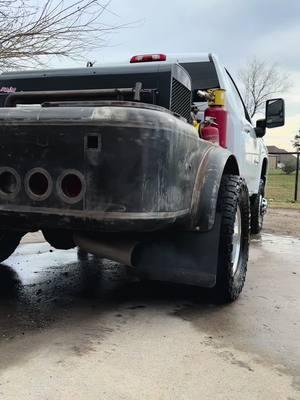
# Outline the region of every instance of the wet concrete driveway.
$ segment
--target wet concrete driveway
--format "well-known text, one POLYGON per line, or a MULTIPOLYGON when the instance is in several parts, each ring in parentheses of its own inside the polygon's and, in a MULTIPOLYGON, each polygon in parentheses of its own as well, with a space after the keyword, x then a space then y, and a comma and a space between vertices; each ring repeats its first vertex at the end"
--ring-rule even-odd
POLYGON ((240 299, 235 304, 219 307, 209 304, 205 293, 191 288, 154 283, 140 283, 130 271, 114 263, 102 261, 91 257, 87 260, 78 261, 76 251, 52 250, 46 243, 22 244, 0 269, 0 399, 52 399, 105 399, 192 399, 300 399, 300 238, 264 234, 262 239, 253 239, 246 287, 240 299))

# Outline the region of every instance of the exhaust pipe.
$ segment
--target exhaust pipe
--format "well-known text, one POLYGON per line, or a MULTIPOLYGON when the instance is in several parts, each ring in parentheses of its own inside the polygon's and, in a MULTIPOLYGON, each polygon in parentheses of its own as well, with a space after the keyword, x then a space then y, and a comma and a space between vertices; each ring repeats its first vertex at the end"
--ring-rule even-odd
POLYGON ((144 241, 133 238, 125 238, 121 236, 109 237, 104 240, 96 237, 92 238, 81 233, 75 233, 73 238, 76 245, 84 251, 115 261, 128 266, 135 267, 138 274, 146 279, 179 283, 205 287, 213 287, 216 282, 216 277, 218 261, 218 253, 221 221, 221 217, 217 214, 214 226, 212 230, 207 232, 186 231, 178 232, 166 232, 150 234, 143 237, 144 241))
POLYGON ((92 238, 79 234, 74 234, 74 243, 81 249, 85 251, 96 255, 105 258, 130 266, 133 266, 133 254, 134 250, 138 243, 138 242, 133 240, 127 239, 121 239, 103 240, 92 238))

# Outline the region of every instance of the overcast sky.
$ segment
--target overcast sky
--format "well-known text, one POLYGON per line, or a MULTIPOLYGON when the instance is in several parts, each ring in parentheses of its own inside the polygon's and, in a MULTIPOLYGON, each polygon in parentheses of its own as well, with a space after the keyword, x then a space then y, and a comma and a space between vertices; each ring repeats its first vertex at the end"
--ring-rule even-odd
POLYGON ((286 100, 287 120, 285 128, 279 128, 269 131, 266 137, 266 143, 291 148, 290 141, 300 127, 300 0, 294 0, 179 0, 111 0, 110 9, 118 15, 106 14, 104 22, 116 25, 124 23, 133 23, 127 28, 116 31, 109 39, 108 46, 89 56, 89 60, 96 60, 96 65, 113 60, 126 59, 135 54, 153 52, 174 53, 181 52, 214 52, 233 74, 254 55, 270 63, 277 63, 284 72, 290 75, 291 87, 288 93, 283 94, 286 100))

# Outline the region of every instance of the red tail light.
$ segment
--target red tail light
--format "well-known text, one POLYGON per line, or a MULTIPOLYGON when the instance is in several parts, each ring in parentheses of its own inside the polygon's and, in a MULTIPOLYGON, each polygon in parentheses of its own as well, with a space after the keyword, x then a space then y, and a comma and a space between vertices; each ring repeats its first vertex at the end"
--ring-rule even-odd
POLYGON ((166 55, 164 54, 147 54, 143 55, 138 55, 134 56, 130 59, 130 63, 148 62, 159 61, 166 61, 166 55))

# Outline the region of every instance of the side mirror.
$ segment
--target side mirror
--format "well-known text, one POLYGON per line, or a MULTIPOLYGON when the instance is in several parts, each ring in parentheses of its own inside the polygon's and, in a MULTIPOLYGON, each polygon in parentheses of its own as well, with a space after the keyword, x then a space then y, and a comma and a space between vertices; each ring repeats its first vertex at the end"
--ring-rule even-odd
POLYGON ((285 122, 285 107, 284 100, 280 98, 276 99, 273 99, 267 100, 266 105, 266 127, 269 128, 273 128, 283 126, 285 122))
POLYGON ((260 119, 256 121, 256 125, 255 132, 257 137, 263 137, 265 135, 266 131, 266 119, 260 119))

